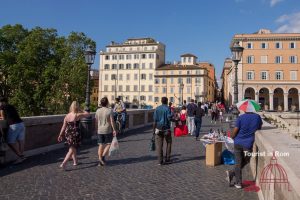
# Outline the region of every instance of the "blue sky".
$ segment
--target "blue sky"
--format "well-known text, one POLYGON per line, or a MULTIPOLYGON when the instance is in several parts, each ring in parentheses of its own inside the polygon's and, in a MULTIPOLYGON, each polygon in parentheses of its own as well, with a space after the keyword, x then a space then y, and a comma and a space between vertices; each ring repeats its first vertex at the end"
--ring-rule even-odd
MULTIPOLYGON (((1 5, 0 10, 0 26, 18 23, 29 29, 38 26, 45 28, 53 28, 57 29, 60 35, 67 35, 72 31, 83 32, 89 37, 96 41, 98 52, 106 46, 111 41, 121 42, 130 37, 152 37, 166 45, 166 60, 169 61, 179 60, 179 56, 184 53, 192 53, 198 56, 199 61, 209 61, 215 65, 218 79, 222 70, 224 59, 230 56, 229 44, 234 34, 239 33, 252 33, 257 31, 261 28, 267 28, 274 32, 300 32, 300 0, 0 0, 1 5)), ((99 56, 93 66, 98 68, 99 56)))

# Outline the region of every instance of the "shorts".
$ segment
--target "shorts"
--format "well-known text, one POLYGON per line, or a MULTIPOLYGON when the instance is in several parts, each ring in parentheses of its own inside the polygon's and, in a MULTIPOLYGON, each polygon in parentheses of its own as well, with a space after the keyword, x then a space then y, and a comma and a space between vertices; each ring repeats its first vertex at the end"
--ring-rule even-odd
POLYGON ((102 144, 102 145, 105 144, 110 144, 112 142, 113 136, 111 133, 109 134, 97 134, 97 141, 99 145, 102 144))
POLYGON ((24 122, 19 123, 10 125, 9 126, 7 137, 7 143, 9 144, 13 144, 17 142, 18 141, 24 141, 25 137, 25 129, 24 122))

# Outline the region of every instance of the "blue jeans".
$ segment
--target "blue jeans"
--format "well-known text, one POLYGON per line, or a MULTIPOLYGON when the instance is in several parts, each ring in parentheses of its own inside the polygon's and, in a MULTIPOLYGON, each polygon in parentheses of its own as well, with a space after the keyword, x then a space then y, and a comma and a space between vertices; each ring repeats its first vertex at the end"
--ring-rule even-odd
POLYGON ((7 143, 9 144, 13 144, 17 142, 18 141, 24 141, 25 137, 25 127, 24 122, 20 122, 22 123, 13 124, 9 126, 8 134, 7 139, 7 143))
MULTIPOLYGON (((122 124, 122 129, 125 129, 126 123, 126 112, 122 112, 121 114, 122 116, 121 121, 122 119, 121 126, 122 124)), ((116 111, 114 114, 114 119, 116 122, 118 114, 116 111)))
POLYGON ((196 128, 195 134, 195 138, 196 136, 198 139, 199 136, 202 123, 202 119, 200 118, 196 118, 196 116, 194 120, 196 128))

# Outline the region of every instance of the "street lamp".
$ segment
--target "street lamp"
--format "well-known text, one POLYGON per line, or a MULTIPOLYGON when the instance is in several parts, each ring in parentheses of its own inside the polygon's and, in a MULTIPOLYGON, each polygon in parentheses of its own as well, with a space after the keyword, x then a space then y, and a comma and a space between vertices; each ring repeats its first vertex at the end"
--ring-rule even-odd
POLYGON ((233 113, 236 119, 239 113, 238 109, 237 109, 236 105, 238 102, 238 64, 240 61, 241 60, 244 48, 239 45, 239 42, 235 42, 231 48, 230 47, 232 54, 232 61, 234 62, 235 68, 235 72, 234 89, 234 104, 233 113))
POLYGON ((180 85, 181 93, 181 105, 183 105, 183 93, 184 85, 181 81, 180 85))
MULTIPOLYGON (((87 69, 88 71, 87 75, 86 92, 85 107, 85 111, 89 112, 90 110, 90 75, 91 67, 95 60, 96 51, 89 45, 85 51, 84 53, 85 59, 85 63, 86 63, 88 68, 87 69)), ((92 116, 81 119, 81 125, 82 135, 84 139, 90 139, 92 134, 92 117, 90 117, 92 116)))

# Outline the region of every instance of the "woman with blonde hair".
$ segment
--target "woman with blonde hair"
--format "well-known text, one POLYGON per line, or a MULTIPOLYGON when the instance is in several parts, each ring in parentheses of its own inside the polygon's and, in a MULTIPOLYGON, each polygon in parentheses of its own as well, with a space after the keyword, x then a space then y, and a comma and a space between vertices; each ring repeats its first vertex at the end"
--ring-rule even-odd
POLYGON ((79 128, 80 119, 86 117, 87 117, 91 114, 85 111, 81 111, 79 103, 77 101, 73 101, 70 107, 69 112, 65 117, 64 120, 60 133, 58 137, 58 142, 60 142, 63 140, 63 136, 65 138, 69 146, 69 150, 64 159, 64 160, 60 166, 60 168, 66 169, 65 168, 66 164, 71 157, 73 160, 73 165, 75 166, 78 164, 77 159, 77 149, 79 146, 81 142, 81 136, 79 128))

